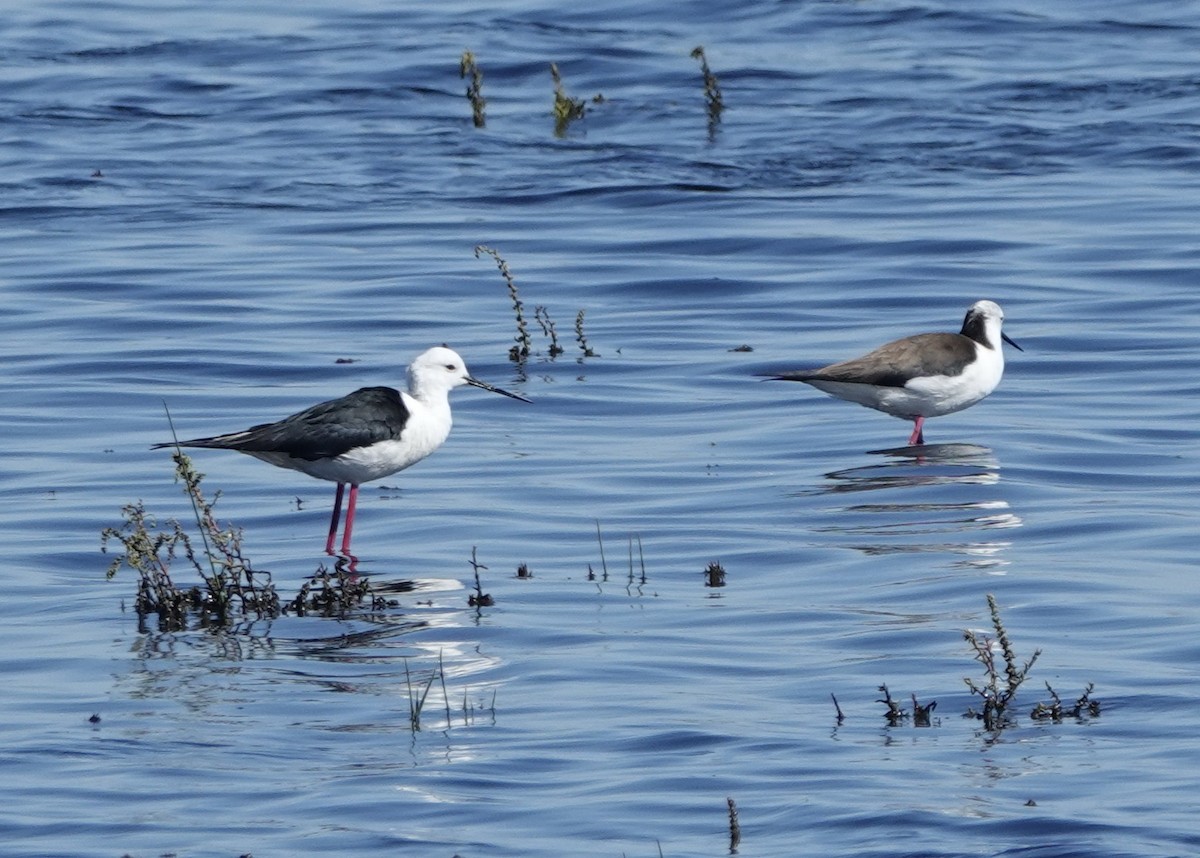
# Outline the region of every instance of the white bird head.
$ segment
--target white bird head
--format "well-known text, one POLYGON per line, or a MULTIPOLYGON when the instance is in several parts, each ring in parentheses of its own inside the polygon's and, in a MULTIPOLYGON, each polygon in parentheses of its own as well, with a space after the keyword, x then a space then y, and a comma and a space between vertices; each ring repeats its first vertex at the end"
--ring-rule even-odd
POLYGON ((501 389, 471 377, 464 361, 455 351, 445 346, 437 346, 429 349, 418 356, 408 367, 407 375, 409 391, 415 398, 425 400, 432 396, 445 395, 458 386, 469 385, 528 402, 526 398, 501 389))
POLYGON ((1001 341, 1006 342, 1019 350, 1023 350, 1019 345, 1002 332, 1002 326, 1004 319, 1003 311, 997 303, 989 300, 980 300, 970 307, 965 317, 962 330, 963 334, 992 349, 999 349, 1001 341))

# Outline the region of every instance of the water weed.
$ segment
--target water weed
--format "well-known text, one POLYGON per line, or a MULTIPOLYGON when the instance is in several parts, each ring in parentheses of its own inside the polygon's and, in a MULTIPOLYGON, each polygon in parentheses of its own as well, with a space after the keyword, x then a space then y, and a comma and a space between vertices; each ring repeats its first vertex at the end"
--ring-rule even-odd
POLYGON ((140 501, 122 507, 123 524, 102 530, 101 551, 107 554, 111 545, 119 544, 124 551, 109 564, 105 577, 112 579, 123 566, 138 574, 138 588, 134 607, 141 621, 156 614, 160 631, 176 631, 186 628, 189 614, 195 613, 201 625, 223 625, 245 616, 273 617, 281 613, 280 602, 269 572, 256 572, 242 551, 242 529, 219 523, 213 511, 220 494, 216 492, 210 500, 201 487, 203 475, 195 469, 189 457, 177 447, 172 456, 176 475, 192 505, 198 538, 204 549, 198 553, 193 544, 194 538, 177 519, 166 520, 164 530, 155 530, 157 524, 140 501), (203 586, 179 586, 172 578, 172 564, 181 558, 200 577, 203 586))
POLYGON ((1033 720, 1040 721, 1048 720, 1058 724, 1066 717, 1077 719, 1099 716, 1101 708, 1100 701, 1094 699, 1090 696, 1095 687, 1090 682, 1072 706, 1066 707, 1057 693, 1048 682, 1044 684, 1052 699, 1049 704, 1038 702, 1029 715, 1033 720))
POLYGON ((705 586, 712 588, 724 587, 726 584, 726 571, 719 562, 714 561, 709 563, 704 572, 705 578, 705 586))
POLYGON ((477 259, 485 254, 490 256, 496 264, 506 284, 512 302, 516 320, 517 332, 515 339, 516 344, 509 349, 509 359, 515 362, 523 361, 532 352, 532 343, 517 286, 506 260, 495 249, 482 245, 477 245, 474 249, 474 254, 477 259))
POLYGON ((704 84, 704 91, 706 102, 708 131, 710 139, 714 136, 724 108, 723 96, 717 79, 709 67, 703 46, 696 46, 691 53, 691 57, 699 61, 704 84))
POLYGON ((548 353, 552 358, 566 351, 559 343, 554 322, 550 317, 547 308, 539 305, 535 309, 535 319, 538 323, 543 333, 550 341, 550 345, 548 349, 548 353))
POLYGON ((473 123, 476 128, 483 128, 486 124, 485 110, 487 102, 482 93, 482 85, 483 75, 476 62, 474 54, 470 50, 464 51, 460 59, 460 79, 468 79, 466 95, 472 107, 473 123))
POLYGON ((986 596, 995 635, 994 639, 985 633, 967 630, 963 633, 975 659, 983 666, 985 673, 984 681, 980 684, 967 676, 964 681, 971 692, 979 697, 983 703, 982 711, 977 713, 971 710, 967 714, 982 719, 986 730, 996 730, 1008 725, 1012 721, 1010 712, 1016 693, 1041 653, 1039 649, 1023 664, 1019 663, 1011 642, 1001 619, 995 598, 991 593, 986 596), (997 651, 993 644, 997 645, 1003 661, 1003 670, 997 662, 997 651))
POLYGON ((583 100, 573 98, 567 95, 558 67, 555 63, 551 63, 550 71, 554 86, 554 98, 552 111, 555 121, 555 136, 564 138, 572 121, 584 117, 587 109, 586 104, 583 100))
MULTIPOLYGON (((515 278, 506 260, 496 249, 483 245, 475 245, 474 252, 476 259, 486 255, 493 259, 505 282, 513 308, 517 330, 513 345, 508 352, 509 360, 522 364, 534 352, 533 341, 515 278)), ((549 342, 546 353, 551 361, 566 351, 558 337, 556 326, 545 305, 536 305, 533 319, 549 342)), ((576 340, 582 352, 581 358, 598 356, 589 346, 583 330, 584 309, 577 312, 575 324, 576 340)))
POLYGON ((576 341, 580 348, 583 357, 593 357, 598 356, 590 347, 584 333, 583 324, 586 310, 580 309, 576 315, 575 326, 576 341))
POLYGON ((741 831, 737 806, 732 797, 727 797, 726 801, 728 813, 730 838, 729 843, 729 854, 737 854, 741 839, 741 831))
POLYGON ((476 547, 473 546, 471 556, 470 564, 473 569, 474 575, 475 592, 470 595, 468 599, 468 605, 474 607, 479 608, 491 606, 495 604, 493 597, 489 594, 483 593, 479 574, 481 570, 486 571, 488 567, 477 561, 477 554, 476 547))

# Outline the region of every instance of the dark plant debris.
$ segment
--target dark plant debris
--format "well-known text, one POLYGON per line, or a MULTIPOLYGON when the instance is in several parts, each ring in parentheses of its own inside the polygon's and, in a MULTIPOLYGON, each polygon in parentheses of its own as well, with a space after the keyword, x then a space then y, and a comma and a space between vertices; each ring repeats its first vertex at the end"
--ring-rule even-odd
MULTIPOLYGON (((505 282, 513 308, 517 330, 514 344, 508 351, 509 360, 522 365, 534 351, 533 341, 515 278, 507 262, 496 249, 483 245, 473 247, 476 259, 488 254, 496 264, 505 282)), ((534 320, 549 343, 546 353, 551 362, 566 351, 559 338, 556 325, 546 306, 537 304, 534 313, 534 320)), ((583 327, 585 311, 580 309, 575 317, 575 339, 581 351, 580 362, 587 357, 600 356, 590 348, 583 327)))
POLYGON ((900 726, 908 716, 908 712, 901 707, 900 703, 896 699, 891 697, 890 692, 886 684, 883 684, 877 689, 885 696, 875 702, 886 704, 887 710, 884 716, 890 726, 900 726))
MULTIPOLYGON (((1013 645, 1003 624, 995 598, 988 593, 987 599, 994 636, 980 632, 965 631, 964 636, 976 660, 984 666, 985 675, 982 681, 963 678, 970 691, 982 701, 982 712, 969 707, 964 717, 982 720, 987 731, 996 732, 1014 724, 1014 697, 1041 653, 1039 649, 1023 664, 1017 657, 1013 645)), ((1045 683, 1051 701, 1037 703, 1029 715, 1033 720, 1059 723, 1066 718, 1081 720, 1100 716, 1101 703, 1092 697, 1093 685, 1089 683, 1072 705, 1066 705, 1052 687, 1045 683)), ((898 726, 911 716, 890 693, 885 683, 877 689, 885 696, 875 702, 883 703, 887 708, 884 716, 890 726, 898 726)), ((912 724, 916 727, 928 727, 936 725, 933 716, 938 701, 922 705, 916 695, 911 694, 912 724)), ((844 717, 835 696, 833 700, 840 726, 844 717)))
POLYGON ((550 341, 548 352, 552 358, 566 351, 559 343, 554 322, 550 317, 547 309, 543 306, 538 305, 535 309, 535 319, 538 323, 543 333, 550 341))
POLYGON ((732 797, 726 798, 728 812, 730 837, 729 848, 729 854, 737 854, 741 838, 741 832, 737 805, 732 797))
POLYGON ((483 593, 479 574, 481 570, 486 571, 488 567, 478 562, 476 547, 473 546, 472 550, 470 563, 474 572, 475 592, 469 595, 468 601, 468 605, 476 608, 489 607, 495 604, 493 597, 489 594, 483 593))
POLYGON ((982 720, 985 728, 990 731, 1001 729, 1012 722, 1010 710, 1017 691, 1040 655, 1039 649, 1023 664, 1019 662, 1001 618, 995 597, 988 593, 987 598, 995 638, 980 632, 964 631, 964 638, 973 652, 974 657, 983 667, 986 674, 981 684, 968 677, 963 679, 971 692, 979 697, 984 705, 981 712, 969 710, 967 715, 982 720), (994 643, 998 645, 1003 661, 1003 669, 997 662, 994 643))
POLYGON ((936 699, 924 706, 920 705, 915 694, 911 694, 911 698, 913 707, 912 714, 914 727, 930 727, 932 724, 932 713, 936 709, 937 703, 936 699))
POLYGON ((704 89, 707 111, 707 127, 710 140, 714 137, 724 109, 723 96, 717 79, 709 67, 703 46, 698 46, 691 51, 691 57, 699 61, 704 84, 704 89))
POLYGON ((1070 718, 1078 720, 1099 716, 1101 709, 1100 701, 1094 699, 1090 696, 1094 688, 1093 684, 1089 683, 1080 696, 1076 700, 1072 706, 1066 707, 1057 693, 1048 682, 1044 684, 1051 697, 1051 703, 1038 702, 1030 713, 1031 718, 1038 721, 1051 721, 1058 724, 1065 718, 1070 718))

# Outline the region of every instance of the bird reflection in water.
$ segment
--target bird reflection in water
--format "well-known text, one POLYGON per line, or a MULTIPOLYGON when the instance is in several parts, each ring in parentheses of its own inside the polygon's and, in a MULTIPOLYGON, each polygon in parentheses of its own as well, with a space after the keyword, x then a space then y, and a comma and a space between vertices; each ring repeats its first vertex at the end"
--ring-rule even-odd
POLYGON ((874 451, 870 454, 887 457, 886 461, 825 473, 826 484, 815 490, 815 494, 838 495, 883 490, 899 491, 911 496, 906 500, 852 504, 827 511, 833 521, 815 526, 817 532, 876 538, 845 545, 866 554, 943 553, 966 557, 962 564, 997 571, 1007 563, 1001 557, 1010 542, 978 538, 981 532, 1022 526, 1021 518, 1011 511, 1007 500, 981 496, 975 487, 993 486, 1000 482, 1000 465, 990 448, 968 444, 939 444, 874 451), (943 539, 930 541, 937 534, 945 535, 943 539), (956 487, 963 487, 963 491, 943 491, 956 487))

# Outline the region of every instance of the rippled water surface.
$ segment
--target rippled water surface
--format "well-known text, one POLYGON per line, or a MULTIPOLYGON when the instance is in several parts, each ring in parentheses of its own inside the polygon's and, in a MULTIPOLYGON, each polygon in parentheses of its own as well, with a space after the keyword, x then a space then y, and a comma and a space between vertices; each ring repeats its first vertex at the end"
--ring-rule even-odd
MULTIPOLYGON (((436 5, 308 0, 292 4, 32 2, 0 23, 0 228, 4 265, 0 295, 0 532, 9 548, 0 603, 0 854, 15 856, 666 856, 730 854, 729 798, 739 808, 740 855, 1181 856, 1199 852, 1196 539, 1200 113, 1196 5, 1118 0, 1098 4, 815 2, 436 5), (355 537, 360 572, 392 590, 395 606, 334 619, 293 616, 169 635, 139 628, 128 570, 107 582, 99 535, 139 498, 161 520, 191 516, 165 452, 164 402, 187 437, 243 428, 369 384, 401 385, 408 360, 441 341, 461 351, 475 376, 530 397, 533 405, 460 389, 451 440, 427 462, 363 489, 355 537), (967 305, 984 296, 1002 303, 1015 341, 999 391, 972 410, 930 421, 920 456, 902 448, 907 424, 758 374, 849 357, 908 332, 957 329, 967 305), (963 677, 983 678, 962 633, 991 630, 986 595, 994 594, 1020 661, 1040 650, 1007 730, 984 732, 963 677), (497 249, 515 276, 536 349, 520 366, 507 358, 517 326, 503 277, 477 244, 497 249), (1028 717, 1049 683, 1069 705, 1092 682, 1100 716, 1045 724, 1028 717), (482 67, 487 126, 475 129, 457 64, 467 48, 482 67), (907 708, 937 700, 930 727, 885 721, 881 684, 907 708), (556 130, 550 62, 587 115, 556 130), (725 111, 708 114, 696 45, 718 78, 725 111), (413 732, 409 688, 439 674, 413 732), (556 357, 531 315, 544 306, 566 351, 556 357), (473 550, 494 605, 471 608, 473 550), (595 357, 583 357, 574 338, 578 312, 595 357), (711 562, 726 569, 725 587, 704 586, 711 562)), ((332 487, 228 452, 196 452, 221 515, 245 530, 245 551, 289 595, 320 565, 332 487)))

